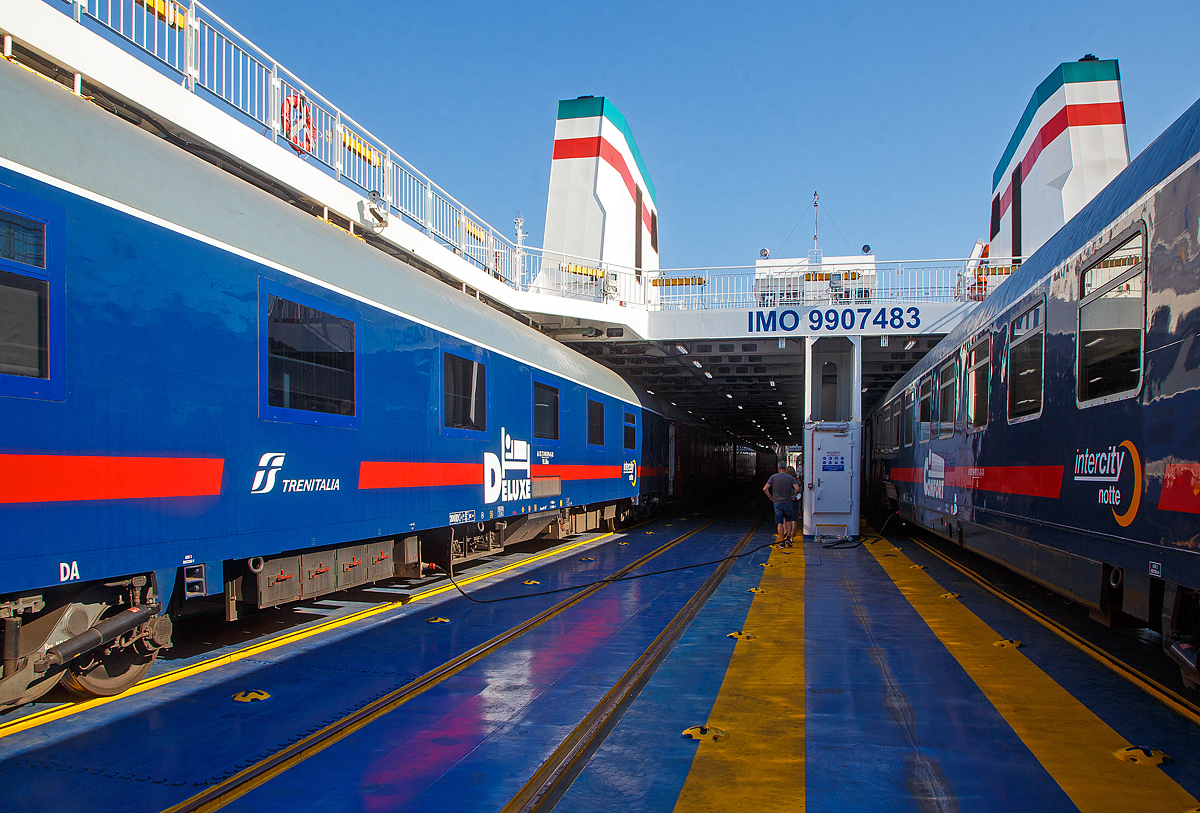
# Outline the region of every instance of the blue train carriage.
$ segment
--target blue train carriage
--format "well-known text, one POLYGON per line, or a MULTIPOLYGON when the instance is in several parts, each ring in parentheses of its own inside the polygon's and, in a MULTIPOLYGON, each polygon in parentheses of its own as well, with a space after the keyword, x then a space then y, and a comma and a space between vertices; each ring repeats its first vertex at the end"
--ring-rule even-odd
MULTIPOLYGON (((569 534, 616 521, 642 499, 637 474, 647 415, 638 393, 611 371, 270 194, 16 66, 0 61, 0 279, 0 525, 5 543, 0 579, 3 656, 0 709, 32 700, 59 682, 80 694, 114 695, 136 682, 171 639, 171 617, 216 608, 232 619, 246 607, 269 607, 395 576, 419 576, 424 559, 451 565, 542 533, 569 534)), ((667 465, 657 444, 655 468, 667 465)))
POLYGON ((1159 630, 1190 687, 1200 679, 1189 638, 1196 630, 1200 587, 1200 203, 1200 101, 1166 131, 932 351, 919 361, 872 411, 870 490, 880 505, 1090 607, 1094 618, 1111 625, 1123 612, 1159 630))

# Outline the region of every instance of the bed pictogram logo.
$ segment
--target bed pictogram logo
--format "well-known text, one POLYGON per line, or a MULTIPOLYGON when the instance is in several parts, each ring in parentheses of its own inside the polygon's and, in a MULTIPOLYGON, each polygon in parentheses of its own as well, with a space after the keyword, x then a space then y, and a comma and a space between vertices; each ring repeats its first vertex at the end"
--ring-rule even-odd
POLYGON ((530 445, 528 441, 516 439, 501 427, 501 456, 491 452, 484 452, 484 504, 514 500, 527 500, 532 498, 530 463, 530 445), (524 473, 522 477, 511 477, 513 473, 520 474, 524 473))
POLYGON ((923 467, 923 491, 925 495, 939 500, 944 499, 945 475, 945 459, 938 454, 931 452, 923 467))

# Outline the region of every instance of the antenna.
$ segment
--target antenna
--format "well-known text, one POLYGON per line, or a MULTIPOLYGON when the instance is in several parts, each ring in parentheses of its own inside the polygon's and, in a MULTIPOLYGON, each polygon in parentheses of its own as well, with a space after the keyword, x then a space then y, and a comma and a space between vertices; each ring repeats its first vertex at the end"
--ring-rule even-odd
POLYGON ((818 233, 817 226, 817 219, 818 203, 819 197, 818 192, 814 191, 813 195, 814 217, 814 228, 813 247, 815 251, 817 248, 818 233))

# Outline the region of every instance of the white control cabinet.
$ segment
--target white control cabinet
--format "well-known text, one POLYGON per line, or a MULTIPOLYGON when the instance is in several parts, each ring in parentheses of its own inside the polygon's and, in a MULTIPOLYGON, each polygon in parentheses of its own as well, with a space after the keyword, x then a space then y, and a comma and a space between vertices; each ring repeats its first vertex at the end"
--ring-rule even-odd
POLYGON ((857 422, 811 422, 805 424, 804 437, 803 533, 807 537, 825 536, 858 538, 859 533, 859 510, 861 485, 857 465, 860 457, 862 426, 857 422))

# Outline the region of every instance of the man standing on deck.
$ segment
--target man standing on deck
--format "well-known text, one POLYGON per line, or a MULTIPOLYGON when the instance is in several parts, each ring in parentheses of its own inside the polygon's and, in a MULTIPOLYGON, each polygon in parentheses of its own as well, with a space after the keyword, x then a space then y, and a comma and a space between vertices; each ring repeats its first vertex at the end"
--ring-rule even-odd
POLYGON ((782 545, 793 546, 792 537, 795 531, 796 515, 796 506, 795 497, 800 491, 799 483, 793 475, 788 474, 786 462, 781 460, 776 474, 772 475, 764 486, 764 492, 773 502, 778 535, 776 541, 782 545))

